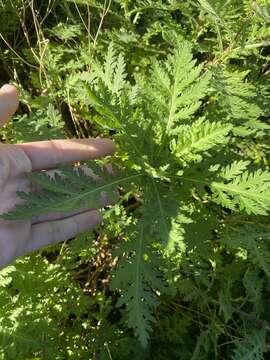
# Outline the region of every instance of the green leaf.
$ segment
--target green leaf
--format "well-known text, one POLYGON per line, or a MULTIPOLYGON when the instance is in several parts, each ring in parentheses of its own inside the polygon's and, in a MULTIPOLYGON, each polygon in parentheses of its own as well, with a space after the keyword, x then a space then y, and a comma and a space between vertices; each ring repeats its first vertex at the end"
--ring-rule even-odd
POLYGON ((92 163, 88 163, 89 167, 79 168, 81 167, 74 168, 64 165, 59 167, 59 171, 53 176, 48 176, 46 172, 36 173, 27 173, 28 179, 42 187, 42 192, 29 193, 21 192, 17 193, 25 202, 16 206, 15 210, 6 214, 2 214, 0 218, 11 220, 31 219, 32 217, 53 212, 65 212, 77 209, 84 209, 104 207, 105 197, 107 202, 114 203, 117 198, 117 186, 132 183, 132 181, 141 176, 141 174, 135 173, 126 173, 118 171, 116 175, 110 174, 106 169, 96 166, 92 163), (89 175, 89 168, 92 173, 89 175))
POLYGON ((220 312, 224 314, 225 322, 227 322, 231 319, 233 310, 231 300, 231 294, 229 290, 229 288, 227 285, 226 289, 220 290, 218 296, 219 296, 220 312))
POLYGON ((138 337, 143 347, 146 347, 149 339, 149 333, 152 328, 152 324, 155 320, 153 313, 153 309, 158 305, 158 301, 152 290, 158 288, 162 287, 162 282, 159 278, 159 273, 153 269, 153 265, 154 255, 147 259, 146 254, 150 254, 147 245, 146 225, 142 219, 137 226, 133 228, 130 239, 125 246, 127 251, 132 252, 132 256, 121 261, 117 269, 111 282, 112 289, 122 289, 120 297, 117 304, 120 307, 126 304, 126 316, 129 327, 133 328, 136 336, 138 337))
POLYGON ((250 163, 250 161, 247 161, 242 160, 238 161, 235 161, 231 164, 226 166, 227 167, 222 168, 220 173, 219 174, 220 176, 226 180, 232 180, 236 177, 240 175, 245 171, 247 167, 250 163))
POLYGON ((263 360, 265 359, 264 354, 267 350, 266 346, 265 345, 265 335, 266 337, 265 329, 257 329, 249 333, 247 333, 244 338, 244 339, 235 343, 236 347, 234 351, 234 354, 232 358, 234 360, 263 360))
POLYGON ((178 134, 177 139, 173 139, 171 142, 171 150, 180 160, 185 161, 200 159, 196 154, 204 152, 218 145, 222 145, 228 143, 228 138, 227 136, 232 127, 230 124, 224 124, 220 122, 210 122, 202 118, 195 121, 192 125, 188 126, 178 127, 176 129, 178 134))
MULTIPOLYGON (((258 170, 250 174, 248 170, 237 176, 229 183, 223 183, 213 182, 210 187, 213 191, 213 201, 221 205, 236 211, 244 210, 248 214, 267 215, 270 209, 270 173, 262 170, 258 170)), ((237 171, 239 172, 239 167, 237 171)))
POLYGON ((268 244, 270 237, 270 229, 259 229, 255 226, 250 226, 246 225, 241 227, 233 228, 232 229, 228 228, 225 235, 220 239, 221 243, 225 244, 229 249, 238 249, 247 251, 248 257, 251 263, 252 263, 257 267, 262 270, 270 277, 270 249, 268 244))
POLYGON ((173 54, 169 56, 165 64, 155 63, 152 68, 151 76, 149 85, 146 84, 147 96, 151 96, 152 100, 156 105, 158 111, 160 111, 159 117, 165 124, 165 131, 170 134, 176 125, 188 119, 197 111, 201 104, 201 99, 206 95, 209 90, 209 83, 211 76, 210 72, 201 74, 203 69, 202 65, 195 66, 196 62, 192 56, 190 44, 183 42, 175 49, 173 54))

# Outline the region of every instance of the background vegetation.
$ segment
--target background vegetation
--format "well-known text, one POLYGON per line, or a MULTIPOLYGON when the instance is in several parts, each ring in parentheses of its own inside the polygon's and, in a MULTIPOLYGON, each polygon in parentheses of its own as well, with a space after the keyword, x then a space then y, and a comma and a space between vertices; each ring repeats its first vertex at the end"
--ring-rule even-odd
POLYGON ((143 179, 121 185, 122 197, 117 205, 104 211, 104 225, 92 232, 19 260, 0 272, 0 359, 7 359, 182 359, 268 359, 270 350, 269 325, 270 227, 267 215, 270 209, 269 140, 270 5, 268 0, 191 0, 187 1, 165 0, 0 0, 0 83, 12 81, 21 89, 22 101, 19 110, 13 121, 0 131, 1 141, 11 143, 69 137, 111 136, 118 145, 119 150, 113 161, 124 171, 140 171, 146 174, 143 179))

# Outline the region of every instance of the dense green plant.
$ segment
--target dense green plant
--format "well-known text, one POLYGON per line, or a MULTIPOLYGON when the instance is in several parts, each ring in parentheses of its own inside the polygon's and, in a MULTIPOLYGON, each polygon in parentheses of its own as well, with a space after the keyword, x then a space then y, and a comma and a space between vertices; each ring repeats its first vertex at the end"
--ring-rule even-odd
MULTIPOLYGON (((43 192, 38 194, 20 194, 27 202, 5 217, 21 219, 53 210, 66 211, 80 206, 96 206, 103 191, 114 201, 117 187, 121 195, 118 204, 105 212, 105 225, 91 245, 87 236, 82 236, 77 244, 63 244, 61 251, 50 249, 37 258, 33 278, 41 279, 42 286, 37 284, 37 294, 32 293, 30 280, 25 273, 34 265, 26 259, 2 272, 3 287, 1 301, 5 305, 1 318, 2 359, 10 359, 20 352, 22 358, 83 358, 120 359, 134 358, 157 359, 264 359, 269 349, 269 289, 270 259, 268 214, 270 209, 269 136, 269 97, 267 27, 269 6, 268 2, 234 1, 202 1, 179 4, 174 1, 147 1, 115 1, 108 13, 108 29, 87 60, 83 46, 76 63, 72 58, 67 64, 68 52, 78 54, 78 49, 64 48, 58 40, 47 50, 48 64, 44 63, 56 92, 44 100, 53 101, 56 109, 64 101, 74 113, 92 122, 90 131, 112 137, 118 145, 117 156, 109 161, 115 165, 114 175, 107 173, 103 167, 107 160, 98 164, 86 163, 98 178, 90 179, 81 168, 60 167, 63 176, 48 178, 44 173, 26 175, 43 187, 43 192), (68 292, 78 300, 78 312, 74 313, 64 303, 68 292), (89 272, 97 273, 108 285, 90 287, 89 272), (59 296, 59 300, 45 294, 46 286, 42 280, 42 273, 59 296), (68 274, 76 276, 82 272, 87 277, 80 290, 68 274), (110 261, 102 265, 96 260, 103 251, 110 261), (44 338, 52 345, 52 353, 41 344, 44 338), (21 337, 30 322, 29 337, 21 337), (45 316, 40 316, 33 308, 41 309, 45 316), (90 288, 91 298, 82 293, 90 288), (63 72, 55 70, 63 63, 63 72), (52 304, 47 311, 44 304, 52 304), (71 74, 64 75, 68 67, 71 74)), ((80 39, 80 30, 67 22, 52 28, 52 34, 62 41, 80 39)), ((101 2, 76 1, 77 5, 101 9, 101 2)), ((4 137, 16 141, 17 127, 15 122, 14 129, 5 129, 4 137)), ((52 125, 47 114, 48 127, 59 128, 59 119, 52 125)), ((32 81, 39 88, 38 79, 33 76, 32 81)), ((51 106, 54 118, 60 115, 51 106)), ((44 99, 37 97, 35 107, 44 99)))

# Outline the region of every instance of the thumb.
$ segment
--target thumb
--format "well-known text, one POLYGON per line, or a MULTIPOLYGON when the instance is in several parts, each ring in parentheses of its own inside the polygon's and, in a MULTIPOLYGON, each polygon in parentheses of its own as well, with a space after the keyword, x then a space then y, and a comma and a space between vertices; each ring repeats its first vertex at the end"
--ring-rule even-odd
POLYGON ((0 92, 0 127, 2 127, 9 119, 15 112, 17 110, 19 102, 19 94, 16 88, 12 85, 5 85, 1 87, 0 92))

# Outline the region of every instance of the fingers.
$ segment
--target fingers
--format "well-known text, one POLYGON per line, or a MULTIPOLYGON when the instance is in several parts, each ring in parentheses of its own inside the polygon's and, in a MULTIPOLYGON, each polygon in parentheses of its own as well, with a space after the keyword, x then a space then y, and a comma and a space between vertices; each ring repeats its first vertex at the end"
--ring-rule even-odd
POLYGON ((32 226, 31 235, 30 239, 26 247, 25 254, 39 249, 45 246, 55 244, 72 238, 79 234, 96 226, 100 224, 102 220, 100 212, 95 210, 80 214, 60 220, 47 222, 36 224, 32 226))
POLYGON ((33 170, 41 170, 55 167, 60 163, 67 163, 87 160, 99 158, 104 156, 111 155, 115 152, 115 145, 110 139, 92 138, 90 139, 77 139, 59 140, 41 141, 14 145, 20 147, 24 151, 31 161, 32 163, 33 170))
POLYGON ((16 111, 19 103, 19 94, 17 90, 14 86, 10 85, 5 85, 1 87, 0 92, 0 127, 2 127, 16 111))

